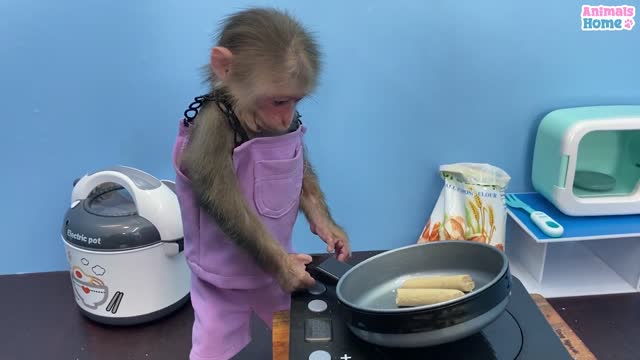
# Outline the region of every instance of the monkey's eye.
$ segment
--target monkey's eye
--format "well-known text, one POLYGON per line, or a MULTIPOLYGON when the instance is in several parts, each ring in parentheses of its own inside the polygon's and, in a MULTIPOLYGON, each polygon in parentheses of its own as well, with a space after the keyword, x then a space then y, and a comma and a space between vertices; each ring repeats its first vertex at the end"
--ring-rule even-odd
POLYGON ((290 100, 274 100, 273 103, 274 106, 281 106, 287 103, 290 100))

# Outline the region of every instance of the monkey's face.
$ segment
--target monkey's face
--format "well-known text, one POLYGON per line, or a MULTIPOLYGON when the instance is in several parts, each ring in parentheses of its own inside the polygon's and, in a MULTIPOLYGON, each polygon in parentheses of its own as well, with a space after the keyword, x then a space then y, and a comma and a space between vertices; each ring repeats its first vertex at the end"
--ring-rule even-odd
POLYGON ((315 84, 316 73, 315 68, 309 65, 308 57, 303 54, 285 56, 278 53, 269 56, 263 55, 264 61, 259 61, 260 57, 239 51, 234 55, 229 49, 222 47, 213 47, 211 57, 211 68, 221 85, 228 89, 235 101, 235 110, 239 119, 249 131, 264 134, 268 133, 273 134, 284 133, 290 128, 296 112, 296 106, 305 96, 311 92, 315 84))
POLYGON ((257 99, 255 106, 255 111, 257 118, 258 125, 265 130, 269 132, 275 132, 279 133, 284 132, 290 127, 295 113, 298 102, 302 99, 303 95, 295 94, 287 94, 283 95, 273 94, 265 95, 257 99))
POLYGON ((273 135, 286 133, 290 128, 295 117, 297 105, 307 94, 309 89, 299 82, 292 79, 279 79, 278 82, 263 79, 259 81, 240 87, 234 87, 232 91, 238 105, 236 110, 241 122, 253 132, 258 134, 269 135, 273 135))

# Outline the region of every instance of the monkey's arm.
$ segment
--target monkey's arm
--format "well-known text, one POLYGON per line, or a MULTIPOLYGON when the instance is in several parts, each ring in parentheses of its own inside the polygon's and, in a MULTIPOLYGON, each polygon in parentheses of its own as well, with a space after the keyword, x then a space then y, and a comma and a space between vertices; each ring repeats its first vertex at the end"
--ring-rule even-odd
POLYGON ((193 130, 183 158, 196 195, 201 206, 212 216, 223 231, 238 245, 254 258, 260 267, 266 271, 277 276, 282 276, 281 272, 285 271, 288 253, 271 235, 255 214, 248 207, 240 189, 235 175, 232 157, 233 144, 233 133, 213 108, 207 106, 202 108, 193 130))
POLYGON ((302 190, 300 202, 300 208, 311 226, 317 226, 319 222, 326 220, 332 220, 331 215, 322 190, 320 187, 318 178, 313 167, 308 158, 308 151, 305 145, 303 149, 304 166, 303 177, 302 190))
POLYGON ((308 151, 304 146, 304 171, 300 208, 310 225, 311 231, 322 239, 327 245, 327 251, 331 251, 336 250, 336 254, 339 260, 345 260, 351 255, 349 240, 343 229, 333 220, 323 192, 321 189, 318 178, 308 158, 308 151))

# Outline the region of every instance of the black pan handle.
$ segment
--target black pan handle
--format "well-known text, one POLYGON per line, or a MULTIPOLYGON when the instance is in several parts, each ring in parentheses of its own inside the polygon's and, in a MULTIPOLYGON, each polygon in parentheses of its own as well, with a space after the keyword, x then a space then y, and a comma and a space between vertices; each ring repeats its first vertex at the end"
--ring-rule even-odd
POLYGON ((338 260, 333 255, 327 256, 327 258, 317 265, 313 266, 313 265, 307 267, 307 271, 317 280, 322 280, 320 281, 331 283, 335 285, 344 275, 348 271, 352 268, 352 265, 338 260))

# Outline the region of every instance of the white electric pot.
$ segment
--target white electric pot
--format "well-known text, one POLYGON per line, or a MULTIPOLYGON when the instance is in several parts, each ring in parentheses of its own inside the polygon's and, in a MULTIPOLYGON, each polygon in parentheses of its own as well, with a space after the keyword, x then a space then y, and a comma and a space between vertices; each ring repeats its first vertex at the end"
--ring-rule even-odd
POLYGON ((181 307, 189 299, 190 273, 183 250, 183 232, 179 205, 173 183, 165 180, 161 181, 146 173, 133 168, 119 166, 114 168, 86 175, 79 179, 73 189, 70 208, 66 214, 62 231, 62 237, 70 268, 71 282, 77 305, 86 316, 101 323, 129 325, 149 321, 165 316, 181 307))

